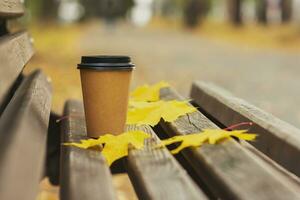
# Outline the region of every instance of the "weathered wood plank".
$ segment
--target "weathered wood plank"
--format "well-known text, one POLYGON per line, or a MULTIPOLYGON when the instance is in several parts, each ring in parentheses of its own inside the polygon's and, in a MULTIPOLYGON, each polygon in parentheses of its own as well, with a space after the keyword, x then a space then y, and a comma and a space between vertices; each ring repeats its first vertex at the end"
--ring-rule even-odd
POLYGON ((30 37, 26 32, 21 32, 14 34, 1 37, 0 38, 0 95, 0 106, 4 103, 6 97, 17 78, 21 72, 24 66, 29 60, 32 56, 34 51, 30 37))
POLYGON ((300 130, 259 109, 243 100, 235 97, 215 85, 202 82, 195 82, 192 87, 191 96, 200 107, 206 112, 214 117, 214 118, 225 126, 229 126, 238 123, 248 121, 254 122, 254 126, 251 127, 251 131, 259 134, 259 140, 253 143, 254 146, 271 158, 290 171, 300 177, 300 130))
POLYGON ((39 71, 37 71, 25 78, 0 118, 0 199, 14 199, 31 200, 36 198, 39 183, 44 170, 47 132, 50 112, 51 102, 51 87, 44 74, 39 71))
POLYGON ((0 0, 0 18, 14 17, 18 17, 23 15, 24 13, 24 8, 23 1, 21 0, 0 0))
MULTIPOLYGON (((200 148, 189 148, 182 151, 182 154, 195 170, 202 179, 207 183, 211 190, 213 192, 222 199, 300 199, 299 185, 295 184, 295 182, 268 165, 262 160, 244 148, 234 140, 229 140, 217 145, 204 145, 200 148)), ((172 123, 160 123, 170 136, 177 135, 182 135, 199 132, 205 129, 218 129, 218 127, 210 121, 198 111, 181 117, 172 123)), ((180 99, 180 96, 170 89, 161 89, 161 98, 166 100, 175 99, 180 99)))
POLYGON ((253 154, 258 157, 267 164, 275 170, 280 173, 284 176, 293 181, 295 182, 293 183, 300 185, 300 178, 294 174, 284 168, 273 160, 267 156, 250 144, 248 142, 244 141, 240 141, 240 144, 245 148, 251 152, 253 154))
POLYGON ((159 139, 149 126, 128 126, 127 130, 141 130, 152 135, 151 139, 146 140, 144 149, 140 150, 130 149, 127 161, 127 166, 129 175, 139 199, 147 199, 176 200, 187 199, 191 200, 196 199, 208 199, 204 194, 197 186, 182 167, 178 163, 166 148, 160 149, 156 149, 152 148, 161 141, 159 139))
MULTIPOLYGON (((102 199, 116 199, 115 193, 113 188, 111 174, 109 168, 100 152, 92 150, 85 150, 70 146, 61 146, 61 159, 60 163, 61 167, 60 172, 60 199, 65 200, 78 200, 87 199, 91 200, 102 199)), ((66 103, 64 113, 67 118, 62 121, 62 129, 61 133, 62 138, 62 142, 78 142, 82 139, 86 139, 86 128, 83 107, 82 102, 71 100, 66 103)))

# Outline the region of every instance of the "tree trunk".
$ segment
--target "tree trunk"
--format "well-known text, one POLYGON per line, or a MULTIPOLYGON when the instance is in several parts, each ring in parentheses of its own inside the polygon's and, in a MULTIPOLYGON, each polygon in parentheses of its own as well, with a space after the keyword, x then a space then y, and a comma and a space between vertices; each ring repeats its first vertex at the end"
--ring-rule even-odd
POLYGON ((43 0, 42 3, 42 8, 40 14, 41 14, 41 18, 48 20, 56 20, 57 18, 58 8, 59 2, 56 0, 43 0))
POLYGON ((292 0, 281 0, 281 17, 282 23, 286 23, 290 21, 292 17, 292 0))
POLYGON ((262 24, 267 24, 267 9, 268 5, 267 0, 257 0, 256 3, 256 17, 258 22, 262 24))
POLYGON ((228 11, 229 21, 235 25, 241 25, 242 23, 242 13, 241 8, 242 4, 242 0, 227 0, 227 5, 228 11))
POLYGON ((186 2, 186 5, 184 11, 184 22, 186 26, 190 28, 194 28, 203 21, 206 16, 208 13, 210 8, 210 4, 208 0, 190 0, 186 2))

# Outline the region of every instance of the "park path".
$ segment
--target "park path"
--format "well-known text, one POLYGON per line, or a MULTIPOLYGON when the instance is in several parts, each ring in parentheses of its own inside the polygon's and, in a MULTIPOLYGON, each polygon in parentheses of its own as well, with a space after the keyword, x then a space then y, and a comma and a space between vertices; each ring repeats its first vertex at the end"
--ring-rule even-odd
POLYGON ((141 29, 134 28, 128 25, 122 25, 114 27, 106 27, 98 24, 88 27, 83 35, 81 43, 81 53, 86 54, 122 54, 131 55, 137 67, 134 77, 134 86, 146 83, 153 83, 162 80, 168 81, 178 89, 181 94, 188 96, 191 83, 194 80, 200 80, 213 82, 230 91, 237 96, 244 98, 259 107, 300 128, 300 83, 299 79, 300 75, 300 58, 299 54, 293 53, 286 53, 270 50, 243 48, 224 43, 216 42, 192 33, 181 31, 154 29, 153 28, 141 29))

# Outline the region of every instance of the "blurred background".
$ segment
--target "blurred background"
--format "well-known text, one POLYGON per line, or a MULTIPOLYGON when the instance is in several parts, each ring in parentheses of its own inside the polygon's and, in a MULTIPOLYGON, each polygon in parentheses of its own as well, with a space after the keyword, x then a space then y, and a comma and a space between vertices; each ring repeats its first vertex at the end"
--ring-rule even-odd
MULTIPOLYGON (((21 22, 29 27, 31 33, 35 39, 36 55, 26 68, 26 73, 37 68, 42 68, 52 79, 54 89, 53 110, 58 113, 62 113, 63 106, 66 99, 73 98, 81 99, 80 77, 76 66, 80 61, 81 55, 112 54, 119 54, 130 55, 137 67, 134 75, 132 88, 145 83, 154 83, 161 80, 169 81, 180 93, 188 98, 189 91, 192 81, 199 80, 213 82, 272 114, 300 128, 300 111, 299 107, 300 97, 300 0, 32 0, 26 2, 28 12, 21 22)), ((132 199, 136 198, 127 178, 113 181, 118 189, 119 199, 132 199)), ((39 199, 58 199, 57 187, 53 188, 46 184, 42 184, 39 199)))
POLYGON ((169 81, 182 94, 188 97, 190 85, 193 80, 200 80, 211 81, 229 90, 238 96, 244 98, 261 108, 295 125, 300 127, 300 113, 298 105, 300 101, 300 82, 298 81, 300 73, 300 0, 33 0, 25 2, 29 12, 21 21, 28 26, 35 40, 37 54, 27 68, 27 72, 40 67, 52 78, 54 87, 54 99, 53 108, 56 112, 61 113, 64 101, 69 98, 81 98, 80 80, 76 65, 80 60, 80 55, 111 54, 123 54, 132 56, 137 68, 134 74, 133 87, 146 83, 154 83, 161 80, 169 81))
POLYGON ((30 71, 36 68, 42 68, 52 79, 54 87, 54 98, 53 109, 58 113, 62 112, 64 101, 69 98, 81 98, 80 77, 75 65, 80 62, 80 55, 111 54, 123 54, 132 56, 133 60, 137 67, 134 76, 132 87, 146 83, 154 83, 161 80, 166 80, 179 90, 181 94, 188 96, 190 87, 193 80, 211 81, 227 89, 236 95, 249 101, 257 106, 300 128, 300 83, 299 79, 300 71, 300 0, 32 0, 25 3, 29 10, 22 22, 28 25, 35 40, 37 54, 26 70, 30 71))

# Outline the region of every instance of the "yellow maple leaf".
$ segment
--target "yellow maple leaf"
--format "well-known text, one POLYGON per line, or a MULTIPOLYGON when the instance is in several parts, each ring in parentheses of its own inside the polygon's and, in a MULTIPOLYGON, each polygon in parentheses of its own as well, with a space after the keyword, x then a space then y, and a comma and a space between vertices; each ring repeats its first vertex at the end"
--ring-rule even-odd
POLYGON ((98 146, 100 146, 103 144, 97 139, 87 139, 85 140, 80 140, 80 143, 73 142, 71 143, 64 143, 64 145, 69 146, 75 146, 79 148, 86 149, 98 146))
POLYGON ((129 109, 136 108, 140 108, 151 107, 156 105, 156 102, 139 101, 135 101, 130 99, 129 102, 129 109))
POLYGON ((131 99, 135 101, 147 101, 151 102, 158 101, 160 98, 160 89, 162 88, 169 87, 169 84, 166 82, 162 81, 158 83, 150 86, 146 84, 135 89, 130 95, 131 99))
POLYGON ((135 102, 133 107, 129 108, 127 115, 127 124, 144 125, 149 125, 154 126, 158 124, 161 118, 165 120, 164 121, 168 122, 172 122, 174 121, 181 116, 191 113, 196 111, 196 108, 192 106, 188 105, 186 101, 180 101, 174 100, 172 101, 167 101, 147 102, 143 102, 140 104, 136 102, 135 102))
POLYGON ((142 131, 129 131, 116 136, 115 135, 107 134, 98 138, 99 139, 93 139, 81 140, 80 143, 65 143, 65 145, 74 146, 85 149, 92 148, 96 146, 103 145, 104 145, 102 152, 102 154, 106 160, 109 166, 115 161, 119 159, 128 155, 128 145, 131 144, 134 148, 139 149, 143 148, 144 146, 144 140, 150 137, 150 135, 149 134, 142 131))
POLYGON ((215 144, 220 141, 231 138, 233 136, 243 140, 247 140, 250 141, 255 139, 257 135, 256 134, 246 133, 248 131, 244 130, 229 131, 218 129, 207 129, 200 133, 197 133, 180 136, 176 136, 168 139, 163 140, 158 146, 159 147, 169 146, 170 144, 179 143, 181 144, 175 149, 171 151, 172 154, 176 154, 180 152, 182 150, 188 147, 199 147, 205 143, 211 144, 215 144))
POLYGON ((102 154, 106 159, 108 164, 110 165, 115 161, 119 159, 128 155, 128 145, 131 144, 134 148, 139 149, 143 148, 144 146, 144 140, 150 137, 150 135, 142 131, 130 131, 132 132, 127 132, 120 135, 116 136, 110 140, 106 142, 102 152, 102 154))

